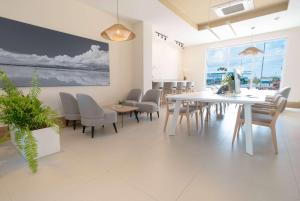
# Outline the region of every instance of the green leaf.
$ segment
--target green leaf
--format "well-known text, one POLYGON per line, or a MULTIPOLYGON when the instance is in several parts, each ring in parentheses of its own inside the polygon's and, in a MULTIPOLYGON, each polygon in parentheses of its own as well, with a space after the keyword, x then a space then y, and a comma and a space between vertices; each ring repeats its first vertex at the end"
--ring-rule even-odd
POLYGON ((33 73, 32 82, 32 87, 29 93, 25 95, 19 90, 3 71, 0 71, 0 80, 2 89, 4 93, 0 95, 0 122, 7 125, 15 130, 15 140, 19 149, 24 152, 25 157, 32 172, 36 172, 38 166, 36 158, 38 154, 37 151, 37 145, 31 131, 48 127, 53 127, 58 129, 61 124, 57 119, 57 114, 49 107, 42 104, 42 102, 37 98, 41 91, 38 85, 38 78, 36 73, 33 73))

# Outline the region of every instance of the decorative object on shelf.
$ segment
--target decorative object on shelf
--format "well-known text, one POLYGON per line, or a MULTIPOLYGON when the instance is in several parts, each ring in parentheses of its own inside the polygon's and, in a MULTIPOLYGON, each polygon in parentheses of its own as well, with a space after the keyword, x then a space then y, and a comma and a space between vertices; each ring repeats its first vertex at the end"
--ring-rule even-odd
POLYGON ((117 0, 117 24, 115 24, 108 28, 104 30, 101 34, 102 37, 108 40, 119 42, 122 41, 126 41, 131 40, 135 38, 135 34, 130 30, 123 25, 119 23, 119 1, 117 0))
POLYGON ((32 74, 36 72, 39 79, 40 87, 69 86, 108 86, 110 82, 109 57, 109 47, 108 43, 89 39, 68 34, 36 26, 4 18, 0 17, 0 27, 6 27, 0 29, 0 70, 6 72, 9 78, 14 82, 17 87, 30 87, 32 74))
POLYGON ((32 80, 32 87, 28 94, 23 94, 14 84, 3 71, 0 71, 0 80, 2 88, 4 92, 0 97, 0 122, 8 126, 10 130, 11 140, 27 161, 28 165, 33 172, 37 172, 38 163, 37 158, 56 152, 60 150, 59 131, 59 123, 57 119, 57 115, 50 107, 44 106, 38 98, 41 89, 39 88, 36 74, 33 75, 32 80), (42 141, 45 145, 40 145, 42 141))
POLYGON ((183 80, 187 80, 187 76, 189 71, 189 69, 184 67, 182 73, 183 71, 183 80))

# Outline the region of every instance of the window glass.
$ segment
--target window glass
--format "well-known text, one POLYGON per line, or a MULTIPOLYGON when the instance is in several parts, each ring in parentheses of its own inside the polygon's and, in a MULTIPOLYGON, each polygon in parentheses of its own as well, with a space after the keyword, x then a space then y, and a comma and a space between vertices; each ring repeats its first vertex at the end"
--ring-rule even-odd
POLYGON ((238 68, 242 70, 241 87, 250 87, 250 80, 252 80, 252 87, 260 89, 277 89, 280 87, 281 75, 284 63, 285 54, 286 40, 284 39, 277 39, 279 40, 265 41, 258 42, 251 44, 245 44, 237 45, 232 47, 228 47, 217 49, 209 49, 207 53, 207 68, 206 83, 208 87, 211 86, 220 85, 223 78, 228 72, 234 72, 234 68, 238 68), (253 56, 243 56, 238 54, 249 46, 253 46, 263 51, 264 52, 253 56))

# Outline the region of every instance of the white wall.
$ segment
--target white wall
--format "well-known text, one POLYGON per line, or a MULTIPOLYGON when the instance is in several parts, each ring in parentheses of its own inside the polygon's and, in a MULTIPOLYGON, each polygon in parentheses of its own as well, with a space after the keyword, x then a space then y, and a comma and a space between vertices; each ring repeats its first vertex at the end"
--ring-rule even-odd
MULTIPOLYGON (((59 31, 100 41, 105 40, 100 37, 100 32, 111 25, 116 22, 115 16, 100 11, 94 8, 73 0, 28 0, 24 1, 16 0, 0 0, 0 16, 59 31)), ((80 93, 86 93, 91 95, 100 103, 104 105, 116 103, 119 100, 125 97, 129 90, 138 84, 134 82, 135 78, 135 74, 133 73, 137 68, 133 62, 134 57, 133 48, 133 41, 128 42, 116 43, 113 42, 109 43, 110 77, 110 86, 78 87, 54 87, 42 88, 42 92, 40 96, 41 100, 46 104, 52 107, 60 113, 62 112, 61 105, 58 94, 61 91, 69 92, 73 94, 80 93)))
POLYGON ((136 86, 140 88, 145 92, 150 89, 152 88, 152 78, 151 74, 152 68, 152 24, 147 23, 140 21, 142 22, 135 23, 133 27, 133 29, 136 34, 136 38, 134 42, 134 57, 135 69, 136 70, 131 73, 135 74, 136 79, 134 82, 136 86))
POLYGON ((182 80, 183 78, 182 65, 182 48, 181 48, 177 45, 176 45, 174 40, 168 39, 166 41, 160 38, 154 33, 153 35, 152 44, 152 79, 155 80, 182 80))
MULTIPOLYGON (((282 77, 282 81, 281 86, 288 86, 292 87, 290 96, 289 101, 300 101, 300 91, 299 87, 300 79, 300 56, 299 52, 300 42, 300 27, 297 28, 264 34, 253 36, 252 41, 258 41, 269 40, 279 38, 287 38, 287 47, 286 51, 285 64, 283 68, 282 77)), ((206 51, 210 48, 218 48, 235 45, 247 43, 251 42, 250 36, 245 38, 236 39, 224 41, 185 48, 183 52, 183 66, 188 69, 187 74, 188 79, 196 82, 196 90, 204 89, 205 85, 206 60, 206 51)))

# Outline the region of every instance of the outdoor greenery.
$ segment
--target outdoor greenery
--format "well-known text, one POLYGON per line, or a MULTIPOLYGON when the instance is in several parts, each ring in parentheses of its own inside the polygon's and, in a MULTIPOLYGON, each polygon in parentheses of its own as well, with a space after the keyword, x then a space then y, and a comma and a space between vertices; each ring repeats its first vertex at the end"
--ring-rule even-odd
POLYGON ((37 158, 37 144, 35 139, 32 133, 32 130, 40 129, 48 127, 52 127, 59 128, 59 123, 56 117, 57 115, 50 107, 44 106, 38 98, 40 92, 40 88, 38 86, 38 80, 36 74, 33 75, 32 82, 32 87, 27 95, 24 95, 14 84, 8 77, 6 73, 0 71, 0 79, 1 85, 3 92, 0 96, 0 122, 5 124, 9 126, 9 128, 15 131, 15 138, 17 145, 20 150, 24 152, 25 158, 32 172, 36 172, 38 167, 37 158))

